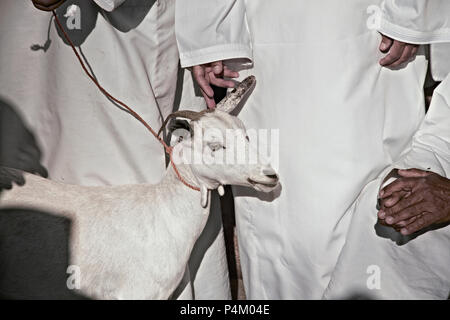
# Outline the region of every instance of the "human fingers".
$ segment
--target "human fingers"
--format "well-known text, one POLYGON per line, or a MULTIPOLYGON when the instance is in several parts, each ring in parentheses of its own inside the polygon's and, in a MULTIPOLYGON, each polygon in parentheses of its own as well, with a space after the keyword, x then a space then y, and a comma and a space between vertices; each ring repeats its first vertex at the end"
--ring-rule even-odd
POLYGON ((391 64, 391 67, 397 67, 401 65, 410 61, 413 55, 413 50, 415 46, 416 45, 407 44, 409 45, 406 45, 401 56, 398 60, 391 64))
POLYGON ((395 213, 391 214, 386 213, 386 215, 385 222, 390 225, 394 225, 400 222, 401 221, 411 219, 412 217, 421 215, 422 213, 427 211, 429 205, 423 202, 416 202, 414 203, 413 203, 408 206, 404 207, 400 210, 396 211, 395 213))
POLYGON ((415 45, 412 50, 411 57, 412 58, 414 58, 416 55, 418 51, 419 47, 419 45, 415 45))
POLYGON ((417 215, 405 220, 402 220, 392 225, 396 230, 400 232, 401 228, 405 227, 413 222, 418 219, 421 215, 422 214, 418 215, 417 215))
POLYGON ((212 70, 215 75, 221 75, 223 72, 223 62, 221 61, 214 61, 216 62, 212 62, 211 65, 212 70))
POLYGON ((403 190, 394 192, 393 193, 390 197, 383 199, 382 204, 385 207, 391 207, 399 202, 402 198, 406 197, 411 194, 410 191, 406 191, 403 190))
POLYGON ((400 231, 402 235, 409 235, 422 229, 432 224, 434 219, 433 215, 425 213, 419 217, 413 222, 401 229, 400 231))
POLYGON ((194 78, 198 85, 208 108, 211 109, 215 108, 214 92, 210 84, 209 77, 207 73, 205 71, 206 67, 203 65, 193 66, 192 71, 194 78))
POLYGON ((382 200, 383 199, 390 197, 395 192, 403 191, 410 192, 416 184, 417 183, 416 179, 408 178, 399 178, 386 186, 380 191, 379 196, 382 200))
POLYGON ((239 73, 235 71, 230 69, 226 66, 224 66, 224 74, 223 72, 224 77, 231 78, 237 78, 239 77, 239 73))
POLYGON ((380 60, 380 64, 383 66, 388 67, 395 62, 401 57, 406 46, 406 44, 402 42, 395 40, 391 47, 388 53, 385 57, 380 60))
POLYGON ((208 109, 213 109, 217 106, 216 105, 215 101, 213 97, 209 97, 206 93, 201 90, 203 96, 206 103, 208 109))
POLYGON ((209 83, 207 75, 205 72, 204 66, 200 65, 193 67, 192 72, 195 80, 199 86, 201 90, 208 98, 212 98, 214 96, 214 92, 209 83))
POLYGON ((215 74, 211 73, 212 74, 209 74, 210 83, 218 87, 227 88, 234 88, 235 84, 233 81, 229 80, 226 80, 218 77, 217 78, 215 74))
POLYGON ((393 39, 390 38, 384 35, 382 35, 381 44, 380 42, 379 50, 384 53, 387 53, 391 47, 393 43, 393 39))
MULTIPOLYGON (((383 200, 383 205, 381 209, 378 211, 377 215, 380 220, 383 220, 387 225, 390 224, 386 222, 386 219, 391 216, 397 213, 406 207, 406 203, 403 203, 400 208, 398 205, 397 207, 398 203, 404 198, 400 198, 396 203, 390 206, 389 207, 384 205, 384 201, 383 200)), ((387 199, 391 199, 391 197, 387 199)), ((390 219, 391 221, 393 220, 391 219, 390 219)))

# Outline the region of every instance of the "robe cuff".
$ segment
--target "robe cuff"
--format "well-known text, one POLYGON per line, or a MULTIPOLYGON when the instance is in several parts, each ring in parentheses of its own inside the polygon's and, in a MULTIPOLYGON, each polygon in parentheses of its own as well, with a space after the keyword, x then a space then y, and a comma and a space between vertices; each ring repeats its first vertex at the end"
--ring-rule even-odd
POLYGON ((450 29, 446 28, 430 31, 422 31, 410 29, 393 23, 389 21, 382 17, 378 29, 379 32, 393 39, 404 42, 414 44, 424 44, 441 43, 450 42, 450 29))
POLYGON ((188 52, 180 52, 180 62, 182 67, 185 68, 221 60, 239 59, 243 59, 247 63, 251 63, 252 59, 252 50, 249 46, 241 44, 228 44, 224 45, 219 45, 188 52))
POLYGON ((409 169, 413 168, 433 172, 441 176, 448 178, 445 167, 449 167, 447 161, 438 154, 433 153, 429 152, 420 152, 416 150, 412 150, 403 158, 399 161, 394 164, 394 167, 398 169, 409 169))

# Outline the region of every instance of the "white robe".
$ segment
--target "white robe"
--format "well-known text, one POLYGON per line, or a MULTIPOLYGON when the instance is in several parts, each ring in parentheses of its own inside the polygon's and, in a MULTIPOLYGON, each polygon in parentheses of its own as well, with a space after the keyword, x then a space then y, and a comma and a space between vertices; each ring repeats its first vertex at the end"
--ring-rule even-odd
MULTIPOLYGON (((158 183, 165 172, 165 155, 162 146, 137 120, 111 103, 85 75, 72 50, 65 42, 51 18, 52 14, 36 10, 30 1, 5 0, 0 2, 0 96, 10 102, 36 137, 43 155, 42 162, 48 170, 51 179, 67 183, 85 185, 111 185, 134 183, 158 183), (48 30, 51 42, 46 51, 36 48, 46 43, 48 30)), ((142 0, 96 1, 104 10, 92 1, 67 1, 56 11, 62 23, 66 26, 66 9, 73 3, 79 6, 80 29, 67 30, 72 39, 81 50, 94 74, 102 86, 114 96, 131 106, 155 129, 159 129, 162 121, 173 110, 179 60, 174 31, 175 0, 146 1, 142 0)), ((216 237, 212 244, 212 250, 207 250, 207 245, 203 242, 196 251, 196 261, 190 261, 200 269, 194 270, 196 275, 194 295, 205 299, 229 297, 228 271, 224 254, 220 215, 212 218, 212 224, 217 232, 207 231, 216 237), (213 273, 208 264, 214 267, 213 273)), ((189 298, 192 290, 186 290, 182 297, 189 298)), ((69 25, 76 26, 77 22, 73 19, 69 25)))
POLYGON ((380 14, 375 18, 384 19, 382 1, 373 0, 340 2, 331 0, 313 1, 286 0, 280 1, 232 0, 214 1, 191 0, 177 2, 176 32, 182 67, 187 67, 216 60, 233 58, 253 61, 253 69, 241 71, 241 78, 253 73, 259 82, 239 115, 248 128, 279 129, 279 146, 272 159, 280 175, 282 187, 281 193, 266 198, 244 188, 234 188, 237 228, 243 276, 247 297, 251 299, 317 299, 322 298, 345 242, 351 218, 350 210, 364 186, 395 161, 409 144, 424 116, 423 86, 428 62, 422 48, 416 58, 405 67, 394 70, 381 67, 378 62, 383 55, 378 50, 381 38, 376 28, 370 28, 371 12, 368 7, 375 5, 380 14), (190 22, 189 28, 178 27, 190 22), (237 47, 241 53, 234 55, 237 47))
MULTIPOLYGON (((352 217, 347 239, 323 298, 332 299, 343 299, 353 297, 372 299, 446 299, 450 297, 450 226, 404 237, 392 228, 377 224, 377 211, 376 207, 377 197, 384 174, 367 185, 363 190, 349 213, 352 217)), ((398 161, 385 171, 389 171, 393 168, 416 168, 433 171, 445 177, 450 177, 450 75, 435 90, 430 108, 422 124, 408 147, 398 161)))

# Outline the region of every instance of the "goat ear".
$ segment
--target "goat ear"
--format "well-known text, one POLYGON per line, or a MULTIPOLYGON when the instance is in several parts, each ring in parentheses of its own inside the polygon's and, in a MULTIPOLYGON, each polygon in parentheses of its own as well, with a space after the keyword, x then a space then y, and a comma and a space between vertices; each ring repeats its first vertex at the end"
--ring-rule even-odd
POLYGON ((172 120, 169 124, 169 132, 172 133, 177 130, 179 129, 183 129, 189 132, 192 138, 193 134, 193 129, 189 122, 185 120, 173 119, 172 120))
POLYGON ((239 104, 243 99, 243 98, 248 96, 248 94, 252 91, 256 84, 256 79, 253 75, 246 78, 241 82, 230 92, 226 96, 222 101, 217 104, 216 109, 229 113, 231 113, 239 104))

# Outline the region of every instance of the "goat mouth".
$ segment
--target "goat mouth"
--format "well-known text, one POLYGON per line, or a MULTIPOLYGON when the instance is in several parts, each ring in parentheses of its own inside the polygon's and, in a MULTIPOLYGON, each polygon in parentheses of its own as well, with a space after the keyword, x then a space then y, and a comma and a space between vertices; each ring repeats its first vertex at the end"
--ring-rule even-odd
POLYGON ((277 180, 273 182, 268 182, 256 181, 250 178, 247 178, 248 182, 255 186, 256 185, 260 185, 272 188, 276 187, 278 183, 278 180, 277 180))

